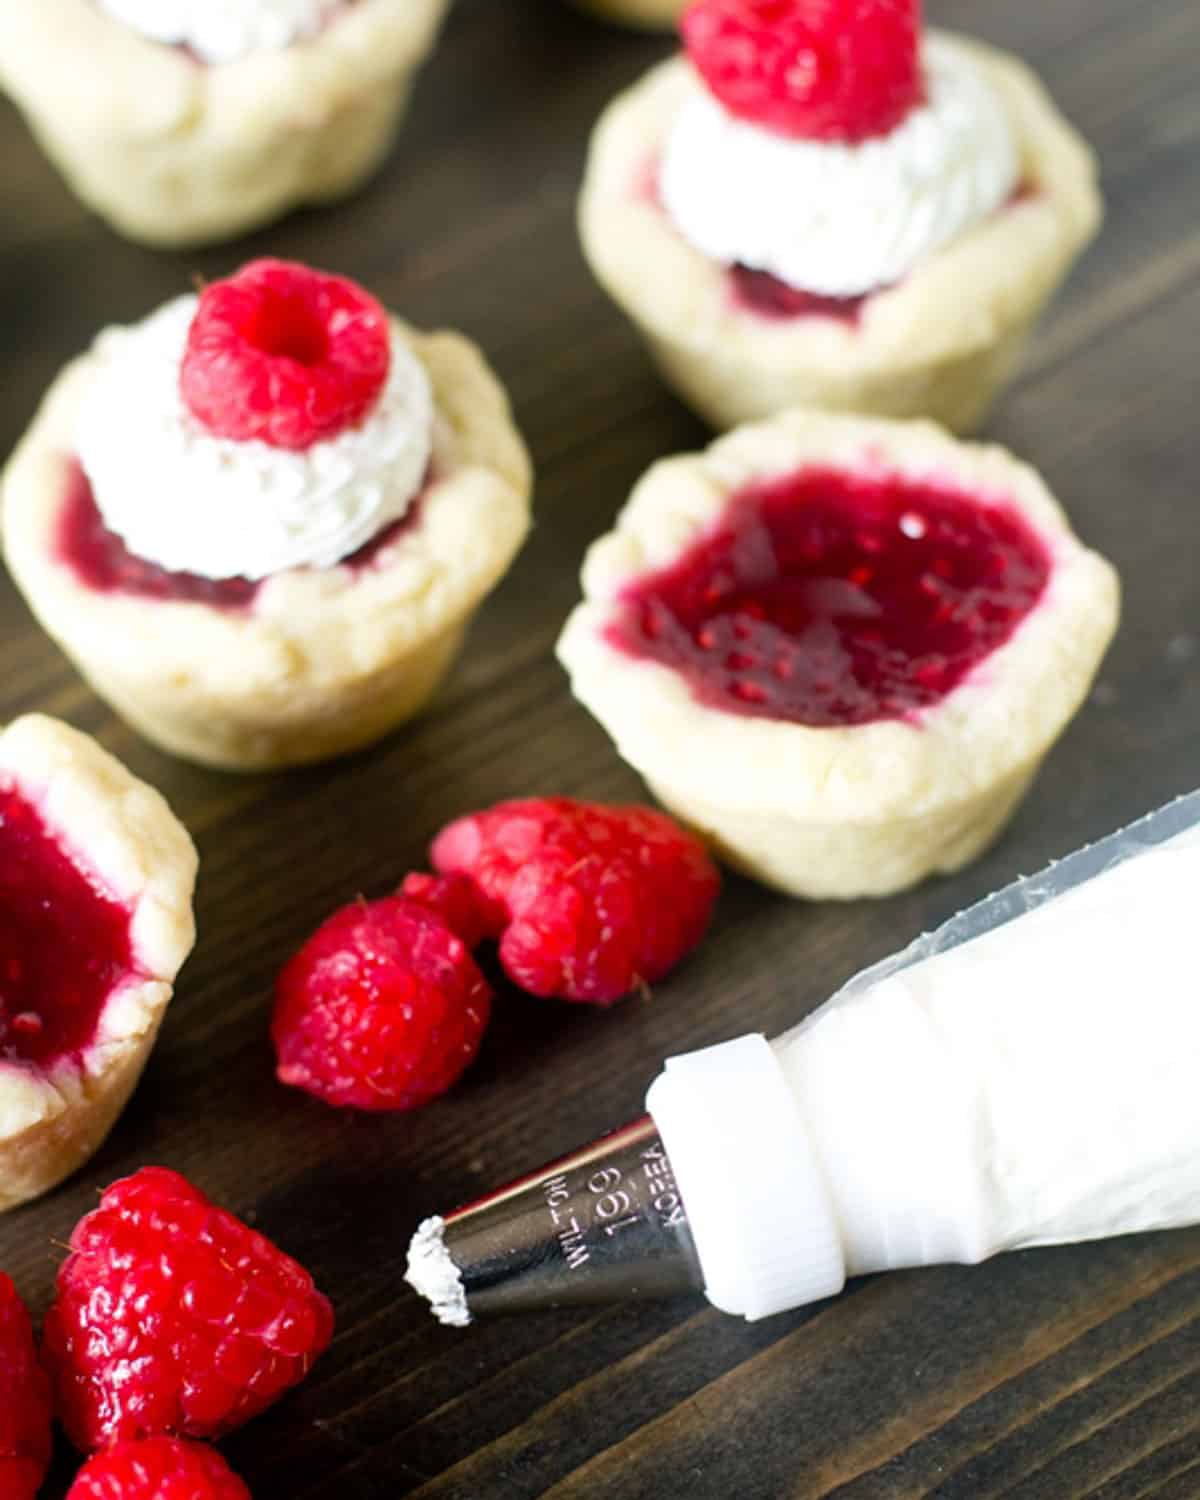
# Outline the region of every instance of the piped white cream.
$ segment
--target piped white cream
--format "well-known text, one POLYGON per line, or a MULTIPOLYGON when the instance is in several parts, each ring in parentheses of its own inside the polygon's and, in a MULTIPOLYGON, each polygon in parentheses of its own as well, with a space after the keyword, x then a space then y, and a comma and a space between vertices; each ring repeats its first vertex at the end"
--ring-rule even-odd
POLYGON ((190 414, 179 391, 179 369, 198 298, 188 295, 172 301, 135 326, 107 330, 96 343, 94 376, 83 400, 77 431, 77 453, 103 520, 134 555, 168 569, 216 579, 238 577, 256 580, 291 568, 333 566, 404 515, 421 488, 431 456, 434 409, 432 390, 425 368, 404 339, 392 331, 389 374, 373 408, 359 425, 301 451, 285 451, 258 441, 237 441, 212 435, 190 414))
POLYGON ((735 117, 697 80, 665 142, 659 182, 662 204, 684 238, 712 260, 768 272, 797 289, 827 296, 856 296, 892 284, 934 252, 999 208, 1018 185, 1019 165, 1013 134, 1000 102, 974 61, 954 42, 935 36, 927 38, 923 55, 928 99, 887 135, 854 145, 787 138, 735 117))
POLYGON ((679 1182, 710 1299, 725 1310, 756 1318, 838 1291, 846 1275, 949 1262, 975 1263, 1003 1251, 1200 1224, 1200 1091, 1194 1085, 1200 1038, 1191 914, 1200 867, 1199 792, 991 897, 862 975, 770 1047, 753 1036, 670 1060, 646 1099, 679 1182), (790 1110, 778 1109, 778 1091, 790 1094, 790 1110))

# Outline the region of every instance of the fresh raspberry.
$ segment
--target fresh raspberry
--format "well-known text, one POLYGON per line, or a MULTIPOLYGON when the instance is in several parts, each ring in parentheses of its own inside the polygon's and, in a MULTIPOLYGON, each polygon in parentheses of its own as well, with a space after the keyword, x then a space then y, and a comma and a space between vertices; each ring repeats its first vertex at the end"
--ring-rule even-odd
POLYGON ((0 1271, 0 1495, 5 1500, 32 1500, 43 1480, 51 1455, 51 1404, 48 1380, 37 1362, 30 1317, 10 1278, 0 1271))
POLYGON ((506 802, 451 824, 437 836, 431 854, 438 871, 470 873, 487 898, 507 913, 499 951, 502 964, 515 983, 532 994, 605 1004, 664 976, 699 942, 709 922, 719 889, 718 873, 700 842, 663 814, 645 807, 612 807, 559 798, 506 802))
POLYGON ((87 1452, 117 1442, 165 1434, 207 1439, 228 1432, 256 1415, 304 1376, 331 1339, 334 1314, 306 1271, 271 1242, 210 1201, 177 1172, 149 1166, 109 1187, 97 1208, 78 1222, 71 1238, 71 1253, 58 1272, 56 1299, 45 1320, 43 1357, 54 1383, 59 1417, 75 1445, 87 1452))
POLYGON ((689 56, 715 96, 735 115, 783 136, 852 143, 888 133, 925 97, 919 56, 920 0, 694 0, 682 18, 682 32, 689 56))
POLYGON ((251 1500, 250 1492, 217 1451, 201 1444, 163 1437, 119 1443, 90 1459, 79 1472, 65 1500, 251 1500))
POLYGON ((358 424, 368 413, 384 384, 390 365, 388 314, 374 298, 350 280, 279 259, 251 261, 230 278, 212 283, 203 292, 189 332, 180 373, 181 396, 192 415, 214 435, 242 441, 257 439, 280 449, 302 450, 358 424))
POLYGON ((487 900, 473 879, 459 872, 438 876, 423 873, 409 873, 396 893, 437 914, 449 929, 460 938, 468 949, 474 950, 487 938, 499 937, 507 921, 503 908, 487 900))
POLYGON ((401 896, 351 903, 328 918, 285 966, 277 979, 272 1035, 278 1058, 277 1075, 283 1083, 302 1088, 331 1104, 375 1111, 398 1111, 420 1107, 448 1089, 476 1056, 490 1013, 491 991, 465 946, 438 915, 401 896))

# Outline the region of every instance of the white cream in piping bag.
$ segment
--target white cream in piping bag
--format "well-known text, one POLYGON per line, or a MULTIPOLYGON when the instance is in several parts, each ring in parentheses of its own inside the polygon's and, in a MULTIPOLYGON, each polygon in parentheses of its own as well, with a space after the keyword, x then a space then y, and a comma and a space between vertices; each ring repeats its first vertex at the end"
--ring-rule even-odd
POLYGON ((203 61, 214 64, 228 63, 255 52, 281 49, 316 34, 345 0, 97 0, 103 10, 147 38, 164 44, 188 46, 203 61))
POLYGON ((214 436, 191 415, 179 392, 179 370, 198 298, 189 295, 173 300, 136 325, 106 330, 93 351, 95 370, 81 406, 76 435, 77 453, 106 526, 121 537, 132 554, 167 569, 213 578, 241 577, 255 580, 293 568, 334 566, 404 514, 421 489, 432 451, 434 401, 426 369, 398 333, 392 332, 389 374, 373 407, 359 425, 299 452, 214 436))
POLYGON ((923 56, 928 98, 887 135, 855 144, 791 139, 735 117, 697 81, 665 143, 659 185, 663 205, 684 238, 713 260, 768 272, 797 289, 828 296, 856 296, 892 284, 947 243, 996 210, 1018 186, 1019 164, 1013 134, 1000 102, 973 60, 954 42, 934 35, 926 39, 923 56))
POLYGON ((1200 1223, 1200 985, 1195 968, 1191 912, 1200 871, 1200 836, 1192 830, 1161 847, 1126 860, 1004 924, 942 950, 870 971, 771 1046, 751 1038, 671 1063, 647 1098, 683 1191, 711 1299, 728 1310, 754 1318, 838 1291, 846 1275, 945 1262, 977 1262, 1001 1251, 1200 1223), (747 1166, 756 1131, 752 1100, 776 1087, 786 1093, 788 1126, 747 1166), (742 1102, 737 1129, 703 1153, 696 1151, 697 1115, 724 1111, 727 1086, 742 1102), (787 1196, 787 1254, 780 1259, 770 1204, 771 1191, 787 1196), (730 1180, 743 1172, 747 1218, 728 1215, 730 1180))
POLYGON ((1200 980, 1195 963, 1194 904, 1200 881, 1200 793, 1195 793, 971 908, 896 956, 859 975, 801 1024, 771 1044, 752 1036, 670 1060, 646 1098, 685 1207, 705 1290, 716 1307, 754 1319, 838 1292, 847 1275, 948 1262, 977 1262, 1001 1251, 1200 1223, 1200 980))

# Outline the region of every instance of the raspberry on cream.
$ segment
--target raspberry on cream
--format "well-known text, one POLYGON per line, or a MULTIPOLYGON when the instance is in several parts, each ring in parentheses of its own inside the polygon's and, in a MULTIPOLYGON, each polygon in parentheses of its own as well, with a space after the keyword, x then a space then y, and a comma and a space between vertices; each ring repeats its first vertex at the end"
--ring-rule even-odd
POLYGON ((392 329, 388 378, 362 424, 298 451, 213 435, 189 410, 180 391, 180 369, 199 299, 190 295, 175 299, 135 326, 107 331, 96 347, 97 367, 78 418, 77 451, 103 520, 137 556, 168 569, 213 578, 261 578, 290 569, 333 566, 403 515, 419 491, 429 465, 433 438, 433 401, 429 377, 407 341, 392 329))
POLYGON ((259 439, 273 447, 299 451, 361 424, 377 401, 390 367, 388 313, 370 293, 349 279, 295 262, 263 257, 247 264, 232 276, 204 287, 188 332, 179 374, 180 391, 187 409, 212 435, 240 440, 259 439))
POLYGON ((97 0, 105 11, 152 41, 187 47, 203 61, 212 64, 229 63, 259 51, 279 50, 317 34, 333 12, 340 8, 345 0, 97 0))
POLYGON ((969 56, 947 39, 930 36, 922 49, 927 98, 888 133, 856 142, 792 137, 735 115, 701 83, 691 91, 666 139, 659 181, 661 200, 678 230, 697 249, 717 262, 768 272, 791 286, 827 296, 854 296, 891 285, 954 238, 991 214, 1011 196, 1019 180, 1018 150, 999 100, 969 56))
POLYGON ((924 87, 919 60, 920 0, 692 0, 681 18, 681 30, 688 55, 714 95, 736 115, 786 136, 850 142, 887 134, 921 101, 924 87))

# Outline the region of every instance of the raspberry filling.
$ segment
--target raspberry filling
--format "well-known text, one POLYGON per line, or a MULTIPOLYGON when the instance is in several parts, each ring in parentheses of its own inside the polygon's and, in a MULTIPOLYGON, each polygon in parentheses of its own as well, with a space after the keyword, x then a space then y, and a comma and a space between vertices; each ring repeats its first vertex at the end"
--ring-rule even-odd
POLYGON ((132 951, 130 910, 115 901, 63 851, 34 806, 13 786, 0 785, 0 1060, 16 1060, 45 1066, 60 1058, 79 1054, 94 1040, 105 1003, 115 988, 138 969, 132 951))
MULTIPOLYGON (((829 317, 857 327, 863 307, 873 292, 848 297, 830 296, 806 291, 793 287, 770 272, 736 263, 728 269, 733 300, 743 309, 770 320, 783 321, 803 317, 829 317)), ((659 181, 661 162, 657 155, 645 161, 634 184, 634 196, 648 203, 669 218, 660 192, 659 181)))
POLYGON ((812 466, 786 477, 749 486, 732 498, 717 524, 668 568, 637 580, 626 591, 606 638, 631 655, 660 662, 679 671, 700 703, 729 712, 828 728, 911 717, 943 699, 988 655, 1008 640, 1042 595, 1052 566, 1046 546, 1010 504, 983 502, 942 483, 812 466))
POLYGON ((769 320, 787 320, 803 317, 819 317, 832 318, 852 326, 858 325, 863 307, 872 293, 841 297, 807 292, 794 287, 767 271, 753 269, 739 264, 730 268, 729 274, 735 301, 745 309, 769 320))
MULTIPOLYGON (((251 608, 265 580, 239 578, 213 579, 185 572, 171 571, 131 553, 120 536, 107 527, 97 507, 91 485, 80 464, 72 462, 64 502, 59 516, 56 555, 71 568, 80 582, 99 593, 121 593, 162 601, 199 603, 227 611, 251 608)), ((416 497, 401 518, 391 523, 338 565, 359 572, 368 571, 380 553, 419 518, 421 496, 416 497)))
MULTIPOLYGON (((742 308, 768 320, 783 321, 805 317, 831 318, 853 327, 858 326, 866 303, 877 293, 890 289, 882 285, 860 295, 834 296, 809 292, 793 286, 767 271, 737 264, 730 267, 728 272, 733 299, 742 308)), ((1001 213, 1036 199, 1040 193, 1037 184, 1024 178, 997 212, 1001 213)))
MULTIPOLYGON (((810 317, 831 318, 852 327, 859 326, 866 303, 878 293, 890 289, 882 285, 857 295, 841 296, 822 294, 795 287, 768 271, 738 263, 727 267, 732 300, 742 309, 770 321, 782 321, 810 317)), ((660 191, 659 180, 661 161, 657 155, 644 161, 633 185, 633 196, 648 203, 669 218, 660 191)), ((998 212, 1017 207, 1039 197, 1040 189, 1035 182, 1023 178, 998 212)))

